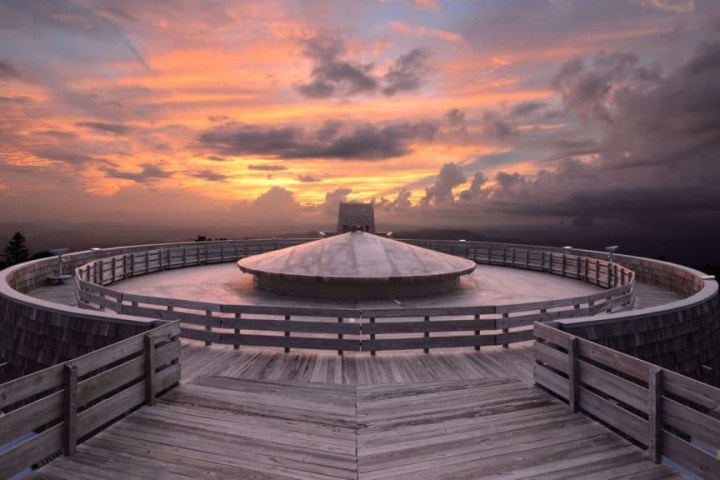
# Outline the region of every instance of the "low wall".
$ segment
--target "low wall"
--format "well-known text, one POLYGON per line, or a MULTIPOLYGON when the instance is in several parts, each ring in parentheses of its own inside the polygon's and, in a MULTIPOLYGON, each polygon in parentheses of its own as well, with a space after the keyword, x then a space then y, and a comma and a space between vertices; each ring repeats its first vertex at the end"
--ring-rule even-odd
MULTIPOLYGON (((0 383, 71 359, 140 333, 165 322, 146 318, 89 311, 45 301, 26 295, 29 291, 49 283, 47 278, 57 274, 57 256, 28 262, 8 268, 0 272, 0 358, 7 363, 0 372, 0 383)), ((105 255, 132 254, 149 250, 146 244, 72 253, 63 256, 63 274, 72 274, 77 267, 105 255)), ((242 249, 235 252, 239 255, 249 255, 261 252, 263 248, 274 249, 303 242, 308 239, 280 240, 243 240, 242 249)), ((223 242, 188 242, 169 244, 175 247, 186 248, 189 252, 197 254, 198 264, 202 264, 202 252, 212 245, 217 245, 223 242)), ((152 247, 162 248, 164 244, 152 247)))
POLYGON ((160 323, 145 319, 85 312, 78 309, 40 300, 23 294, 11 287, 16 285, 28 290, 31 286, 45 283, 47 277, 55 272, 56 259, 44 259, 15 266, 0 272, 0 357, 7 362, 3 374, 4 379, 24 375, 76 357, 145 331, 160 323))
POLYGON ((655 307, 617 314, 610 314, 592 319, 561 320, 553 323, 559 328, 570 333, 710 384, 720 385, 720 303, 717 280, 706 278, 702 272, 671 263, 628 256, 616 256, 616 261, 634 270, 639 281, 658 285, 684 295, 683 299, 655 307))
MULTIPOLYGON (((682 294, 685 299, 656 307, 594 317, 557 321, 555 325, 574 334, 690 376, 717 384, 720 380, 720 310, 717 281, 703 278, 702 273, 681 266, 649 259, 616 255, 615 261, 635 271, 638 282, 653 283, 682 294)), ((141 318, 87 311, 42 301, 22 294, 45 283, 48 276, 55 274, 56 258, 49 258, 23 264, 0 272, 0 355, 20 373, 27 373, 132 335, 148 327, 152 322, 141 318)), ((410 243, 437 250, 472 258, 491 265, 507 265, 513 262, 512 256, 528 246, 479 242, 436 241, 415 240, 410 243), (487 259, 477 258, 478 248, 489 252, 487 259)), ((197 264, 210 263, 202 252, 211 246, 224 244, 240 257, 304 242, 311 239, 276 239, 233 242, 192 242, 168 245, 186 248, 189 256, 196 255, 197 264)), ((75 253, 64 256, 64 273, 68 274, 81 265, 101 257, 147 251, 151 246, 141 245, 75 253)), ((545 251, 607 259, 606 253, 571 249, 544 247, 545 251)), ((552 261, 548 264, 541 261, 541 271, 554 270, 552 261)), ((156 249, 165 245, 152 245, 156 249)))

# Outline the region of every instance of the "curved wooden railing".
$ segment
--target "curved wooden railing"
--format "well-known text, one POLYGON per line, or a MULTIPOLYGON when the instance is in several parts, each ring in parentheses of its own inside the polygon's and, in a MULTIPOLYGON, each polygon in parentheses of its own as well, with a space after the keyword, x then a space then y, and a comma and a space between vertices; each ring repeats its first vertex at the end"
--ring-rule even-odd
MULTIPOLYGON (((345 351, 368 351, 422 349, 427 353, 431 348, 501 346, 533 339, 532 324, 536 322, 589 316, 628 308, 633 302, 634 274, 629 268, 605 260, 555 252, 533 247, 494 247, 472 242, 414 242, 423 246, 470 258, 479 263, 541 271, 588 282, 607 289, 597 294, 549 301, 487 306, 385 309, 322 308, 236 305, 193 301, 123 293, 108 288, 115 282, 136 276, 165 270, 205 264, 235 261, 239 258, 279 248, 278 241, 248 244, 238 241, 144 250, 103 258, 90 262, 76 269, 76 291, 79 304, 87 308, 113 311, 120 314, 182 321, 182 337, 213 343, 270 347, 315 349, 345 351)), ((284 240, 282 247, 307 240, 284 240)))
POLYGON ((155 328, 66 362, 58 364, 0 385, 0 445, 14 444, 0 453, 0 478, 10 478, 27 468, 62 451, 66 455, 74 455, 77 445, 116 419, 145 404, 152 405, 160 393, 180 382, 180 328, 176 321, 155 328))
POLYGON ((720 448, 720 389, 560 330, 550 325, 537 323, 535 327, 534 357, 536 361, 534 376, 536 383, 566 401, 573 412, 582 412, 604 423, 647 450, 651 459, 658 463, 664 458, 676 463, 702 478, 720 479, 720 458, 716 455, 720 448))

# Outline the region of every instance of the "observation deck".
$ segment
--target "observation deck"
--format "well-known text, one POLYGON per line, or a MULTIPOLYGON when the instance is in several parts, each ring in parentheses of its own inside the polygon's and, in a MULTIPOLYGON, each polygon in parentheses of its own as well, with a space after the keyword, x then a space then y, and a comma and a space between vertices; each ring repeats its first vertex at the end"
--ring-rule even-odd
MULTIPOLYGON (((620 257, 617 268, 595 252, 519 246, 431 242, 429 246, 494 269, 539 275, 551 280, 576 282, 588 290, 569 298, 519 299, 513 305, 497 298, 484 305, 371 305, 279 306, 215 304, 206 300, 172 299, 119 291, 122 281, 152 279, 152 272, 224 262, 282 247, 277 240, 198 245, 128 247, 103 254, 81 252, 72 260, 81 304, 105 311, 83 310, 61 304, 66 285, 53 290, 36 288, 53 264, 42 260, 4 272, 9 291, 0 282, 0 328, 22 330, 26 339, 36 338, 50 325, 67 325, 68 332, 54 340, 82 347, 83 340, 125 335, 105 347, 0 385, 0 440, 11 440, 26 432, 33 435, 0 454, 0 471, 13 473, 61 451, 66 453, 30 475, 36 478, 404 478, 682 478, 658 461, 674 463, 703 478, 720 478, 720 462, 706 447, 720 447, 720 422, 716 414, 720 390, 686 376, 695 373, 694 366, 712 365, 717 325, 717 283, 689 269, 651 260, 620 257), (53 302, 25 295, 20 290, 47 297, 52 292, 53 302), (631 293, 644 290, 631 309, 631 293), (693 344, 692 358, 686 357, 688 340, 693 344), (646 361, 662 348, 658 362, 646 361)), ((30 369, 46 348, 25 348, 25 342, 2 346, 30 369)))

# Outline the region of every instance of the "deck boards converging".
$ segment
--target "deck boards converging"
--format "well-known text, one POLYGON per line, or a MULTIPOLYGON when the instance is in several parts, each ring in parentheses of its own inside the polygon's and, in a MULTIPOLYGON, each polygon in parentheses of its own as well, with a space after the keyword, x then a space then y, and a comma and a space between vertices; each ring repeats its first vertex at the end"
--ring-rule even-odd
POLYGON ((156 406, 142 408, 79 446, 76 455, 55 460, 34 475, 34 479, 100 479, 235 478, 278 479, 501 478, 505 479, 622 478, 652 479, 679 478, 664 466, 651 464, 642 451, 587 417, 569 413, 567 405, 530 384, 531 344, 482 352, 454 350, 448 353, 380 354, 376 357, 295 352, 288 354, 251 349, 239 350, 185 341, 182 353, 183 383, 160 398, 156 406))

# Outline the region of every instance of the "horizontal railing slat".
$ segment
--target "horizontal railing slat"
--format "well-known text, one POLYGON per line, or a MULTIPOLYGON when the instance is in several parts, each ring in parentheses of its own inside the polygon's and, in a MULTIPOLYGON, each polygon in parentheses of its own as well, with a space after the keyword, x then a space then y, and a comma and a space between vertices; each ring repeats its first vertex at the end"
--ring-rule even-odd
POLYGON ((690 378, 669 370, 663 370, 663 386, 666 392, 676 395, 717 413, 717 418, 720 418, 720 389, 711 386, 694 379, 690 378))
POLYGON ((24 434, 61 418, 64 395, 64 391, 58 391, 12 411, 12 414, 0 416, 0 445, 3 445, 24 434))
POLYGON ((543 366, 535 364, 534 369, 534 377, 535 383, 547 389, 557 395, 566 400, 569 398, 569 383, 567 379, 543 366))
POLYGON ((62 385, 64 378, 63 373, 64 369, 64 365, 55 365, 39 371, 10 381, 0 385, 0 410, 4 408, 46 391, 56 388, 62 385))
POLYGON ((583 387, 579 387, 579 404, 581 409, 594 416, 644 445, 649 445, 649 430, 647 421, 631 413, 612 402, 594 393, 583 387))
POLYGON ((670 458, 702 478, 713 479, 720 478, 720 459, 714 457, 672 434, 663 430, 662 441, 664 455, 670 458))
POLYGON ((430 348, 443 348, 496 345, 496 335, 474 335, 472 336, 456 336, 405 338, 395 338, 368 340, 364 340, 362 343, 363 350, 368 351, 395 350, 411 349, 430 348))
POLYGON ((316 333, 339 334, 360 335, 365 326, 358 323, 340 323, 335 319, 315 322, 309 321, 287 320, 275 320, 253 319, 244 318, 240 319, 232 319, 224 318, 222 322, 222 327, 246 330, 265 331, 287 331, 305 333, 316 333))
POLYGON ((632 382, 580 360, 579 363, 580 378, 581 382, 596 389, 609 396, 644 413, 648 413, 648 390, 632 382))
POLYGON ((385 322, 365 323, 362 326, 362 333, 367 334, 398 333, 446 332, 478 330, 497 330, 496 320, 492 319, 468 320, 455 320, 425 321, 419 318, 417 321, 397 322, 385 322))
POLYGON ((705 415, 689 407, 670 399, 663 397, 662 402, 662 408, 664 423, 677 429, 712 446, 717 450, 720 450, 720 420, 705 415))
POLYGON ((568 373, 568 357, 567 353, 562 352, 559 350, 552 348, 547 344, 543 343, 535 342, 533 346, 534 358, 539 361, 553 368, 566 374, 568 373))
POLYGON ((4 478, 9 478, 20 472, 31 465, 40 461, 55 453, 62 448, 63 424, 51 428, 1 454, 0 455, 0 472, 4 478))
POLYGON ((580 356, 590 359, 620 372, 624 374, 628 375, 647 383, 651 364, 637 358, 609 348, 590 342, 581 342, 579 350, 580 356))

